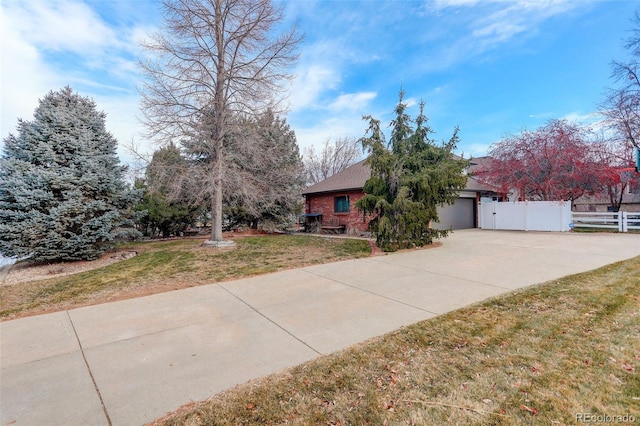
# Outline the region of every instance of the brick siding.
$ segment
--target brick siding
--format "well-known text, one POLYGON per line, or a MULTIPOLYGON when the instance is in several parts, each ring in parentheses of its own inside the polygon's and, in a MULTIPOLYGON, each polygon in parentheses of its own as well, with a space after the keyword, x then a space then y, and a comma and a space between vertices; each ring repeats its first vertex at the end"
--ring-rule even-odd
POLYGON ((318 213, 323 214, 322 219, 324 223, 330 223, 335 220, 339 225, 344 225, 346 233, 363 232, 367 231, 367 225, 369 218, 363 221, 363 215, 356 208, 355 203, 363 197, 364 193, 358 190, 346 191, 327 193, 306 194, 305 213, 318 213), (335 206, 335 198, 342 196, 349 196, 349 212, 341 213, 334 212, 335 206))

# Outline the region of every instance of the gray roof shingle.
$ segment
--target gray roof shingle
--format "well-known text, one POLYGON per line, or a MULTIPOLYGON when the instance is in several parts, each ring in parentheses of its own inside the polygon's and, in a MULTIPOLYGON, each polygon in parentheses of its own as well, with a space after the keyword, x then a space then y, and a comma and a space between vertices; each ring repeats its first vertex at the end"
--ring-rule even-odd
POLYGON ((367 181, 371 176, 371 169, 363 160, 353 165, 348 167, 342 171, 335 174, 320 182, 309 187, 302 191, 303 195, 316 193, 333 192, 356 189, 362 189, 367 181))
MULTIPOLYGON (((337 192, 349 190, 355 190, 364 188, 365 183, 371 176, 371 169, 363 160, 357 163, 330 177, 309 187, 302 191, 302 195, 331 192, 337 192)), ((467 180, 467 185, 465 189, 469 191, 491 191, 496 189, 488 185, 482 184, 472 177, 467 180)), ((472 160, 472 168, 476 163, 472 160)))

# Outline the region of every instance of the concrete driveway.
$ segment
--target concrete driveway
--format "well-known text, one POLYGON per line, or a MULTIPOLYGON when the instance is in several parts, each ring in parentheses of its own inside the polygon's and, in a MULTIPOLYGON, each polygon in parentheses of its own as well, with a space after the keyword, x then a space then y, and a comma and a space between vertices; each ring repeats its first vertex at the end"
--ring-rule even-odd
POLYGON ((640 235, 626 234, 546 233, 469 230, 454 232, 441 247, 302 268, 252 278, 199 287, 0 323, 0 420, 2 425, 139 425, 152 420, 188 402, 200 400, 245 381, 290 367, 361 341, 509 291, 640 255, 640 235))

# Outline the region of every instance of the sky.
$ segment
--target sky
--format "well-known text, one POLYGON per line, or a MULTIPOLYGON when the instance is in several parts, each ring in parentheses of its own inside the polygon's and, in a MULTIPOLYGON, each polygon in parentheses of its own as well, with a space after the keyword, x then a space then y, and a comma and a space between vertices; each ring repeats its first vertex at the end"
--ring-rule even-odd
MULTIPOLYGON (((633 13, 640 10, 640 2, 616 0, 531 0, 329 1, 297 0, 285 2, 285 25, 296 24, 304 36, 287 100, 289 108, 286 118, 297 137, 300 150, 321 145, 327 139, 364 136, 367 125, 361 116, 372 115, 386 126, 392 118, 400 89, 405 90, 410 115, 416 116, 420 100, 426 102, 425 111, 436 140, 449 140, 456 126, 460 127, 458 153, 468 156, 485 156, 490 145, 524 129, 533 130, 551 119, 569 119, 585 124, 597 121, 598 106, 607 88, 613 86, 610 62, 629 58, 622 41, 631 34, 633 13)), ((29 121, 44 94, 69 86, 81 95, 90 97, 107 116, 106 126, 119 142, 118 154, 124 163, 131 164, 136 160, 129 148, 134 144, 141 153, 151 153, 158 147, 143 138, 138 89, 143 81, 136 61, 143 53, 138 41, 161 28, 162 14, 156 0, 0 0, 0 123, 2 140, 15 131, 19 118, 29 121)))

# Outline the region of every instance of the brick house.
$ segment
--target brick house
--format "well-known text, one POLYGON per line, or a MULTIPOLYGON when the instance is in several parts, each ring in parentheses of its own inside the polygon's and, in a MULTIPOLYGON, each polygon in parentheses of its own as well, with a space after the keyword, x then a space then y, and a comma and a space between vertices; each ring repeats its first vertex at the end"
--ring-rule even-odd
MULTIPOLYGON (((363 160, 324 180, 305 189, 302 193, 305 198, 305 215, 308 220, 317 220, 326 229, 334 230, 338 229, 351 233, 359 233, 366 232, 369 218, 365 218, 357 209, 354 204, 364 196, 363 188, 371 173, 369 166, 365 164, 363 160)), ((478 203, 482 197, 496 197, 493 188, 479 183, 473 177, 469 177, 465 190, 461 191, 454 205, 438 207, 440 222, 433 225, 444 230, 450 228, 456 229, 473 228, 477 227, 477 215, 478 203)))
POLYGON ((320 182, 305 189, 302 193, 305 198, 305 215, 322 215, 317 218, 325 226, 344 226, 346 232, 357 233, 367 231, 368 220, 364 219, 362 213, 358 212, 354 204, 364 196, 363 188, 371 173, 369 166, 365 165, 363 160, 320 182))

